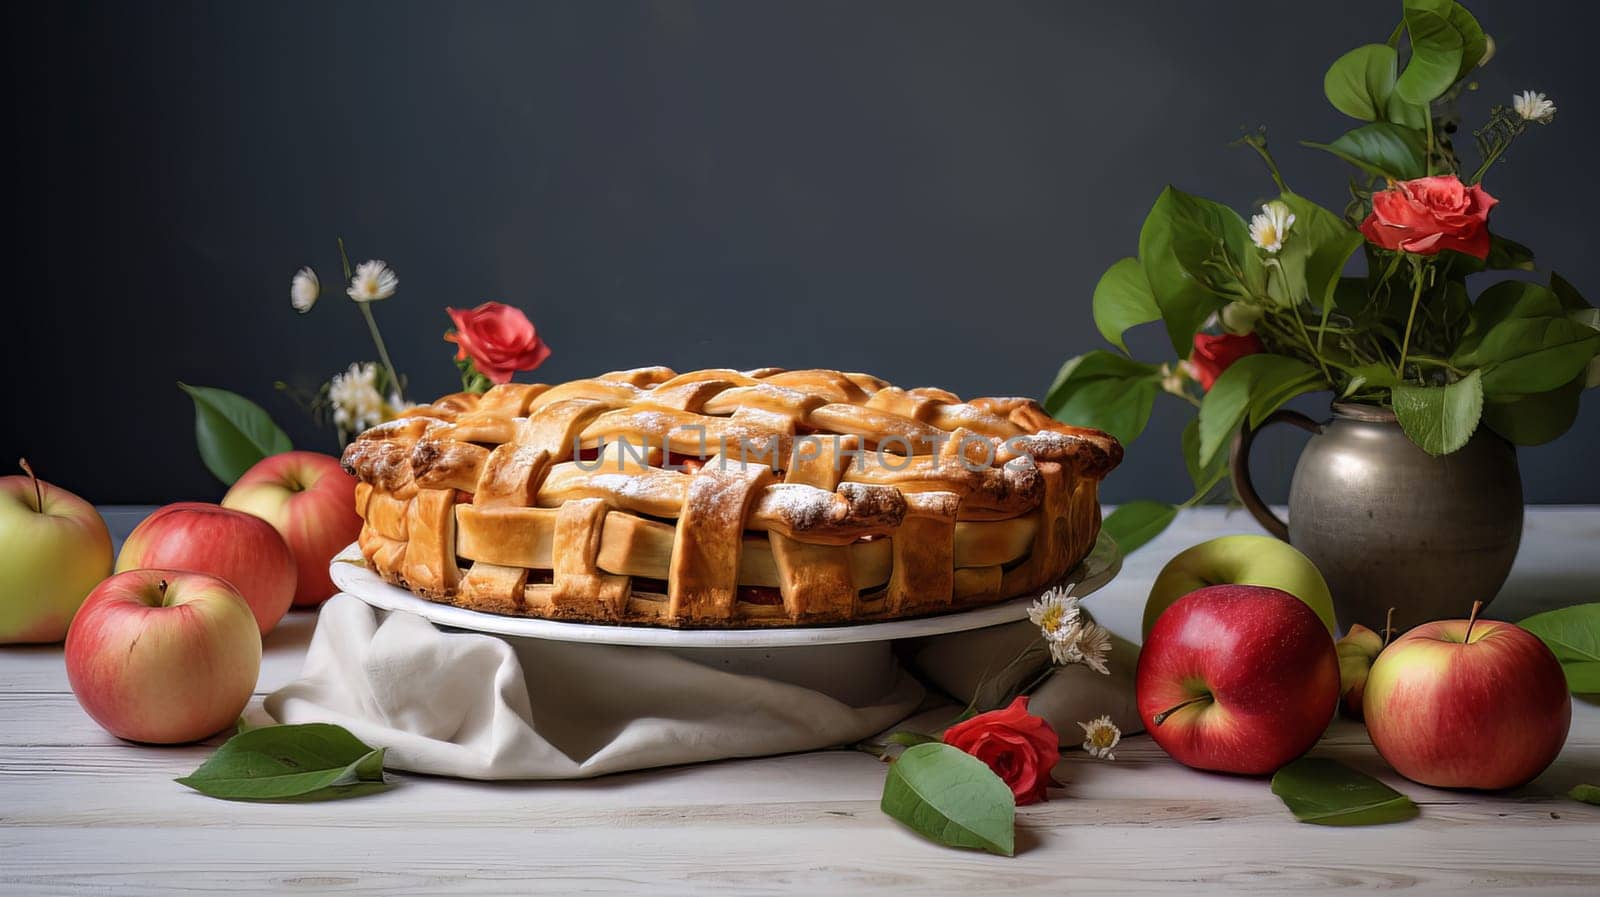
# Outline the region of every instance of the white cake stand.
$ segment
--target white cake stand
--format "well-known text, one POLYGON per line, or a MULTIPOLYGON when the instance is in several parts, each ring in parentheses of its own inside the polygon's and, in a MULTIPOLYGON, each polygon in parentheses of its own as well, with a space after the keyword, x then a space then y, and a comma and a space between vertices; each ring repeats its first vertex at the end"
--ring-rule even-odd
MULTIPOLYGON (((658 627, 589 624, 485 613, 429 601, 388 583, 368 569, 355 543, 334 558, 329 573, 340 590, 382 610, 412 612, 440 626, 513 637, 600 644, 689 649, 771 648, 869 643, 946 634, 984 628, 1024 619, 1036 595, 1031 594, 1002 603, 970 610, 905 620, 828 626, 725 629, 677 629, 658 627)), ((1088 558, 1061 581, 1073 585, 1072 594, 1082 597, 1109 583, 1121 568, 1121 556, 1114 542, 1103 533, 1088 558)))
MULTIPOLYGON (((852 706, 868 706, 904 687, 906 677, 891 647, 895 640, 959 633, 1023 620, 1036 594, 979 609, 900 621, 809 627, 686 630, 657 627, 588 624, 491 614, 428 601, 387 582, 368 569, 356 545, 350 545, 334 559, 329 571, 340 590, 377 609, 415 613, 439 626, 512 638, 527 662, 536 664, 537 641, 585 643, 600 651, 616 650, 611 645, 662 650, 692 662, 739 675, 759 676, 821 692, 852 706)), ((1122 558, 1113 540, 1103 534, 1088 558, 1061 581, 1081 597, 1107 584, 1119 572, 1122 558)), ((977 639, 971 648, 987 656, 990 644, 977 639)), ((972 654, 964 646, 958 654, 972 654)))

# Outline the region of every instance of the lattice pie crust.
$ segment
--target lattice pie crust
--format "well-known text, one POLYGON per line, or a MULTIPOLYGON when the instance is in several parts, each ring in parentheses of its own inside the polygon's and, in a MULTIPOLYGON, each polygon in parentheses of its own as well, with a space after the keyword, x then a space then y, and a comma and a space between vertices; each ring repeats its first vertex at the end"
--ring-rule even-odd
POLYGON ((506 384, 484 394, 453 394, 363 433, 344 452, 344 466, 359 478, 356 506, 364 521, 359 545, 372 570, 429 599, 483 611, 577 621, 692 627, 782 626, 900 618, 973 607, 1028 593, 1060 579, 1088 554, 1100 530, 1097 484, 1122 458, 1121 444, 1100 431, 1059 424, 1028 398, 984 398, 964 402, 944 389, 899 389, 868 375, 822 370, 706 370, 680 374, 656 366, 555 385, 506 384))

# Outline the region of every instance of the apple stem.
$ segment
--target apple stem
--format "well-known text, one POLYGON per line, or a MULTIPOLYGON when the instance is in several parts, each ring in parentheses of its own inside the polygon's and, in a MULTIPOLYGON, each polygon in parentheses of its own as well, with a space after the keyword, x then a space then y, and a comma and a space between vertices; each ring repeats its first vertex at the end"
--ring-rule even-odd
POLYGON ((36 496, 36 512, 43 513, 42 487, 29 462, 24 457, 18 461, 20 467, 29 477, 33 485, 36 496))
POLYGON ((1390 606, 1387 613, 1384 634, 1383 647, 1387 647, 1393 635, 1393 619, 1395 608, 1390 606))
POLYGON ((1470 635, 1483 604, 1482 600, 1475 600, 1470 611, 1467 629, 1463 637, 1463 644, 1470 644, 1470 635))
POLYGON ((1165 720, 1178 711, 1188 706, 1203 702, 1209 702, 1213 700, 1213 696, 1207 693, 1184 701, 1166 710, 1156 714, 1153 718, 1154 726, 1161 726, 1165 720))

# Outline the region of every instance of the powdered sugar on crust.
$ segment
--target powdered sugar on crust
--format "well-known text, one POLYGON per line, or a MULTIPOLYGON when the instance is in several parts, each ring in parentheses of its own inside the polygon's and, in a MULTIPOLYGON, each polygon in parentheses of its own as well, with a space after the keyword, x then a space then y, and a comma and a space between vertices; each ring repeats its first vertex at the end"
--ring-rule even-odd
POLYGON ((851 483, 842 483, 836 493, 804 484, 776 484, 768 486, 759 497, 755 511, 757 517, 778 523, 792 532, 809 533, 845 528, 890 530, 899 526, 906 512, 906 501, 897 488, 851 483))

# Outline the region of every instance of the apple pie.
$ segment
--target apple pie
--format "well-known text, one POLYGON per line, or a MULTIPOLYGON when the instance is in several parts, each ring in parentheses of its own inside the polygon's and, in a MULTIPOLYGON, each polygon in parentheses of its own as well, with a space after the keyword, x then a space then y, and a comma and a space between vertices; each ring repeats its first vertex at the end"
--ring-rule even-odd
POLYGON ((975 607, 1034 592, 1061 579, 1089 553, 1100 530, 1098 482, 1121 461, 1121 444, 1103 432, 1058 423, 1029 398, 962 399, 939 388, 900 389, 869 375, 823 370, 702 370, 684 374, 653 366, 555 385, 507 384, 446 397, 361 433, 345 450, 343 464, 358 480, 359 546, 372 571, 428 599, 486 612, 573 621, 696 628, 812 625, 895 619, 975 607))

